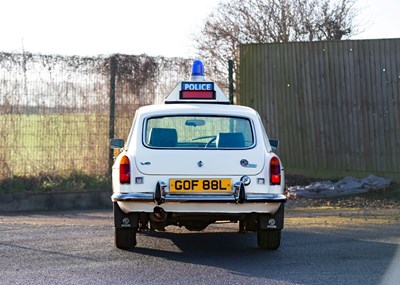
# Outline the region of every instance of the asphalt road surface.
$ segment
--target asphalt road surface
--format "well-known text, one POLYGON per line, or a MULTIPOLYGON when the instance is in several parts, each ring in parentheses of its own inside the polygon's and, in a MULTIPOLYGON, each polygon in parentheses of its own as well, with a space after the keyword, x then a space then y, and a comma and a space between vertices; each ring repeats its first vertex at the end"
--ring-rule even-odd
POLYGON ((237 234, 238 225, 226 224, 213 225, 202 232, 191 232, 174 227, 169 227, 167 232, 162 233, 138 234, 138 247, 131 251, 118 250, 114 246, 111 211, 88 211, 55 213, 12 215, 0 215, 0 284, 185 284, 385 284, 400 284, 400 210, 362 212, 358 211, 335 211, 329 210, 319 211, 288 209, 280 249, 276 251, 263 251, 256 248, 256 237, 254 233, 237 234))

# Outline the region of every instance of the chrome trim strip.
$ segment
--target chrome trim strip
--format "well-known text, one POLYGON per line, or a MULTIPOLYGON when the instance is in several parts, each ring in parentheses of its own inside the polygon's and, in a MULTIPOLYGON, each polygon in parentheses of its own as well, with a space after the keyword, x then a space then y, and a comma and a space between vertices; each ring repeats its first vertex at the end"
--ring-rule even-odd
POLYGON ((254 194, 252 195, 246 195, 246 202, 286 202, 287 199, 285 195, 281 194, 264 194, 260 195, 254 194))
POLYGON ((153 202, 154 200, 154 194, 152 193, 131 193, 127 194, 119 193, 115 193, 111 196, 111 200, 114 202, 119 201, 132 201, 149 202, 153 202))
MULTIPOLYGON (((236 195, 175 195, 167 194, 162 197, 163 202, 207 202, 212 203, 229 202, 236 203, 238 198, 236 195)), ((144 202, 154 202, 154 193, 132 193, 124 194, 116 193, 111 196, 113 202, 121 201, 144 202)), ((245 199, 245 203, 254 203, 277 202, 286 202, 286 196, 279 194, 247 194, 245 199)))

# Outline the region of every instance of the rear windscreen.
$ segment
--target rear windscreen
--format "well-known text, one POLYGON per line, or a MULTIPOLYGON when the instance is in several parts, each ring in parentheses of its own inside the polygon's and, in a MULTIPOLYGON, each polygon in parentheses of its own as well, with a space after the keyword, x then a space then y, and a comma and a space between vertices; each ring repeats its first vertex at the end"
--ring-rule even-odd
POLYGON ((165 116, 163 117, 153 117, 146 120, 144 132, 144 144, 149 147, 156 148, 180 148, 201 149, 205 148, 216 149, 239 149, 252 147, 254 144, 254 140, 251 121, 249 119, 240 117, 214 116, 165 116))

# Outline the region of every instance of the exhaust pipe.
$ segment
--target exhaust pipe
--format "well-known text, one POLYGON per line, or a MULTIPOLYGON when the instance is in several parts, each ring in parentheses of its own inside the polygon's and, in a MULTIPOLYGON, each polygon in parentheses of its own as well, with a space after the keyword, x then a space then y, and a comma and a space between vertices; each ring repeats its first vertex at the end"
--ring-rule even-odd
POLYGON ((154 208, 153 213, 150 214, 149 218, 152 229, 153 228, 160 231, 165 231, 165 226, 167 226, 167 220, 168 216, 166 212, 165 212, 163 208, 157 206, 157 207, 154 208))
POLYGON ((155 207, 153 211, 153 214, 152 215, 154 216, 155 220, 159 221, 163 221, 167 219, 167 215, 163 208, 159 207, 155 207))

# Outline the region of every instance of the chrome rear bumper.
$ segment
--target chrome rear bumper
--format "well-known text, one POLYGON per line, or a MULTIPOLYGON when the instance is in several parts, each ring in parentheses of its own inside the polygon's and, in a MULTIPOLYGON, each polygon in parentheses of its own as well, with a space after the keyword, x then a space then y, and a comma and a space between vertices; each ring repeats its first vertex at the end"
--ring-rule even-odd
POLYGON ((286 201, 286 196, 279 194, 249 194, 245 195, 243 201, 239 196, 235 194, 231 195, 179 195, 169 194, 161 195, 161 197, 156 197, 155 193, 130 193, 126 194, 114 193, 111 197, 112 202, 153 202, 159 204, 170 202, 175 202, 188 203, 192 202, 221 203, 264 203, 273 202, 277 203, 286 201))

